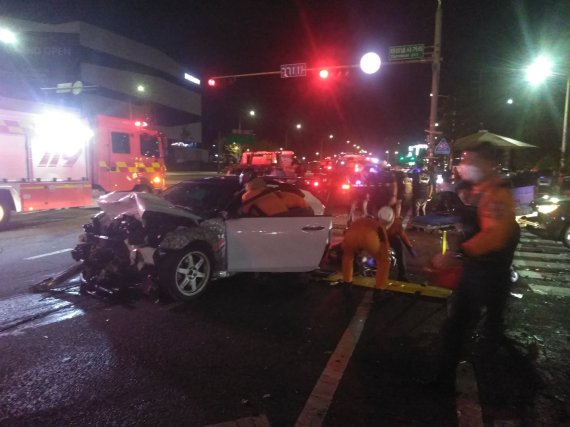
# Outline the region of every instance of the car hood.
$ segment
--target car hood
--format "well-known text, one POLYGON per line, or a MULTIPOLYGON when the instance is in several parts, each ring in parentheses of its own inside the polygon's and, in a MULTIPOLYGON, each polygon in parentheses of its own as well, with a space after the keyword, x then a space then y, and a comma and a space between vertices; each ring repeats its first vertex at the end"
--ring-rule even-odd
POLYGON ((113 218, 124 214, 129 215, 141 220, 144 212, 149 211, 162 213, 166 214, 190 219, 196 222, 204 219, 199 216, 181 208, 177 207, 163 198, 152 194, 141 192, 113 192, 102 196, 98 200, 98 205, 104 212, 113 218))

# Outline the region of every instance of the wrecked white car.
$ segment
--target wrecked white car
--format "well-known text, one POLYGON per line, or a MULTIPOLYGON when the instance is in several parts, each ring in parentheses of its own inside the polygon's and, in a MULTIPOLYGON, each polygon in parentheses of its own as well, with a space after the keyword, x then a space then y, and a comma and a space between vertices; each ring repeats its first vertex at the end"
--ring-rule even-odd
POLYGON ((240 217, 242 189, 236 176, 220 176, 176 184, 159 196, 145 193, 111 193, 98 200, 102 211, 93 217, 92 221, 84 226, 85 233, 80 236, 80 242, 72 252, 73 259, 82 262, 82 287, 86 290, 116 290, 134 283, 148 282, 159 287, 176 300, 189 301, 203 294, 212 280, 243 272, 277 273, 308 272, 317 269, 330 241, 332 217, 323 215, 324 207, 312 194, 291 185, 268 180, 269 191, 293 191, 303 196, 312 209, 302 216, 258 217, 240 217))

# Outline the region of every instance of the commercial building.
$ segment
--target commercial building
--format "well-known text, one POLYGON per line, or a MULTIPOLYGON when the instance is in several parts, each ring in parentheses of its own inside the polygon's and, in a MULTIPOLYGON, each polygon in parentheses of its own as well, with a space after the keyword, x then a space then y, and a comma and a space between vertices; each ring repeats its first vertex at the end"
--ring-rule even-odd
POLYGON ((20 98, 45 102, 79 108, 87 116, 102 114, 136 120, 146 120, 153 127, 165 134, 171 142, 183 142, 188 146, 199 147, 202 141, 201 111, 202 107, 200 81, 193 72, 158 50, 99 27, 80 21, 52 24, 39 23, 0 16, 0 28, 9 29, 16 34, 17 42, 12 44, 0 44, 0 97, 20 98))

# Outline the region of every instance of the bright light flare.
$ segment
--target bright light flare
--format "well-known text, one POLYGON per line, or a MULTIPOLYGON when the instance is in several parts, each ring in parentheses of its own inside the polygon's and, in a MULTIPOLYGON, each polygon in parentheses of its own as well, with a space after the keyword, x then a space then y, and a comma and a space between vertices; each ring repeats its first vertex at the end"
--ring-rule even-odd
POLYGON ((38 142, 53 151, 58 152, 64 155, 72 155, 83 149, 87 144, 94 134, 90 127, 78 116, 72 113, 55 111, 51 111, 43 114, 38 117, 35 123, 35 137, 38 142))
POLYGON ((13 45, 17 43, 17 39, 16 34, 12 31, 8 29, 4 28, 0 28, 0 42, 7 44, 13 45))
POLYGON ((362 56, 360 63, 360 67, 363 72, 367 74, 374 74, 380 69, 381 65, 381 59, 379 55, 373 52, 369 52, 362 56))
POLYGON ((547 204, 543 205, 539 205, 537 208, 538 212, 544 214, 549 214, 557 210, 560 206, 561 205, 555 204, 547 204))
POLYGON ((327 79, 329 76, 329 74, 328 70, 324 69, 322 70, 320 70, 319 73, 320 78, 325 79, 327 79))
POLYGON ((545 57, 539 56, 526 70, 526 80, 532 84, 538 84, 542 82, 552 74, 552 69, 553 65, 552 61, 545 57))

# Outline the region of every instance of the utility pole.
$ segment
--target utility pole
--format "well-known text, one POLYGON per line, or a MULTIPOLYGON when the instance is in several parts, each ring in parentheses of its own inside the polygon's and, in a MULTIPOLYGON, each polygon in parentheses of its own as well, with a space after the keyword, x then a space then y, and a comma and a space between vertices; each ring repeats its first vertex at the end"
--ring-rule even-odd
POLYGON ((436 129, 438 101, 440 72, 441 54, 441 43, 442 21, 442 8, 441 6, 442 0, 437 0, 437 6, 435 20, 434 51, 433 50, 432 65, 432 83, 429 124, 428 141, 428 148, 429 164, 433 162, 436 129))

